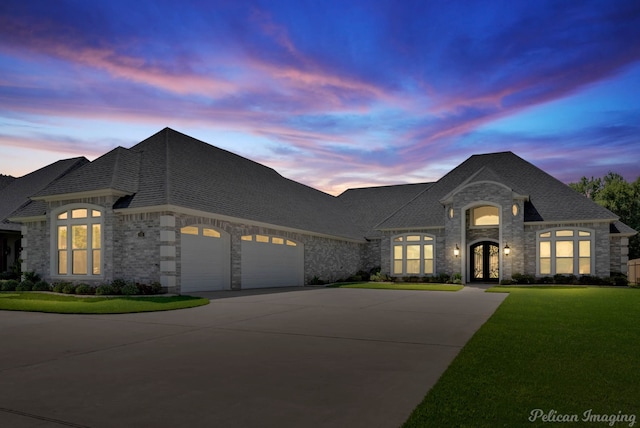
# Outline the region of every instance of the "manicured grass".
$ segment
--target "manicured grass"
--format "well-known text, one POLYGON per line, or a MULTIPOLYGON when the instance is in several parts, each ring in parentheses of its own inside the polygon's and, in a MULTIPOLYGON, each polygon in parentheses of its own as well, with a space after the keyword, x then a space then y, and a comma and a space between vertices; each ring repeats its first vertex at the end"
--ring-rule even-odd
POLYGON ((145 297, 84 297, 64 296, 46 293, 37 293, 1 292, 0 297, 0 310, 5 310, 77 314, 108 314, 159 311, 189 308, 208 304, 210 300, 189 296, 177 296, 165 297, 161 296, 145 297))
POLYGON ((430 284, 416 283, 386 283, 365 282, 359 283, 336 284, 329 287, 342 288, 354 288, 377 289, 413 290, 449 291, 457 291, 463 288, 463 285, 445 284, 436 284, 428 283, 430 284))
MULTIPOLYGON (((404 427, 441 427, 446 426, 469 427, 528 427, 553 425, 572 426, 611 426, 606 422, 584 422, 584 413, 592 409, 592 415, 634 415, 640 420, 640 354, 638 344, 640 336, 640 290, 607 288, 556 289, 526 288, 501 288, 492 291, 507 291, 511 293, 494 314, 472 338, 406 422, 404 427), (534 409, 540 409, 547 415, 554 410, 557 415, 577 415, 579 422, 567 423, 528 419, 534 409)), ((612 426, 631 426, 628 422, 619 422, 612 426)))

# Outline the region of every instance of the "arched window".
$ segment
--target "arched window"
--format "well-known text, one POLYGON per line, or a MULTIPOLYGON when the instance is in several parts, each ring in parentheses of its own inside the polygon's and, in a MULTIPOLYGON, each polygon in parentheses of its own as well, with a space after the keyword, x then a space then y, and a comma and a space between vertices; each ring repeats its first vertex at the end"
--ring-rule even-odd
POLYGON ((405 234, 396 236, 392 238, 392 254, 393 264, 392 271, 393 275, 432 275, 435 271, 435 239, 433 236, 424 234, 405 234))
POLYGON ((102 234, 103 214, 101 210, 88 206, 71 208, 57 213, 55 217, 55 229, 56 266, 55 274, 60 275, 102 275, 102 234))
POLYGON ((593 269, 593 259, 594 231, 587 229, 571 228, 573 229, 556 229, 539 232, 537 236, 538 262, 538 275, 569 274, 588 275, 592 273, 593 269))
POLYGON ((500 218, 499 213, 498 207, 486 205, 484 206, 479 206, 472 209, 472 225, 480 227, 485 226, 498 226, 500 218))

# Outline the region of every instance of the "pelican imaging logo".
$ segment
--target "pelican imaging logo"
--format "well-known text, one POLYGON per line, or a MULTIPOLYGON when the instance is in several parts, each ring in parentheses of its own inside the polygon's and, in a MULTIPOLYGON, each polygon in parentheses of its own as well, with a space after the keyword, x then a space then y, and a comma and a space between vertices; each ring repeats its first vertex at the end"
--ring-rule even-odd
POLYGON ((589 409, 580 414, 574 413, 575 414, 563 413, 553 409, 547 411, 540 409, 533 409, 530 413, 528 420, 532 422, 555 423, 576 422, 602 423, 612 427, 619 423, 624 424, 630 427, 634 426, 636 422, 636 414, 627 414, 620 411, 610 414, 600 414, 593 411, 593 409, 589 409))

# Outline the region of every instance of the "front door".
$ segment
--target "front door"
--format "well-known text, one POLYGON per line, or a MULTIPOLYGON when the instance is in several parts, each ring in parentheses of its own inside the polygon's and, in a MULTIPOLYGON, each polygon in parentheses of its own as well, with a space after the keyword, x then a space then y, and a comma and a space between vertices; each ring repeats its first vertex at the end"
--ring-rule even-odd
POLYGON ((499 248, 497 244, 488 241, 484 241, 475 244, 471 246, 470 268, 472 281, 481 281, 483 282, 498 281, 499 277, 499 248))

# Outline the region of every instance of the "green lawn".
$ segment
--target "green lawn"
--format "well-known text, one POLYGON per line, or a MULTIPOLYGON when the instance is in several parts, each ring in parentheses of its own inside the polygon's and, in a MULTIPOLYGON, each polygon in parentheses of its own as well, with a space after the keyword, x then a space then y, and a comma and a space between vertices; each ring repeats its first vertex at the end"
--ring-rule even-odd
POLYGON ((329 287, 342 288, 354 288, 377 289, 411 290, 420 290, 443 291, 457 291, 463 288, 463 285, 445 284, 440 284, 408 283, 386 283, 365 282, 363 283, 356 283, 336 284, 329 287))
POLYGON ((632 417, 640 419, 640 290, 624 288, 539 289, 533 288, 497 288, 493 290, 511 293, 494 314, 472 338, 406 422, 404 427, 465 427, 606 426, 629 427, 632 417), (540 409, 546 414, 576 416, 579 422, 544 422, 540 416, 532 422, 528 419, 534 409, 540 409), (585 411, 609 420, 585 422, 585 411), (619 419, 626 415, 627 420, 620 419, 610 426, 612 415, 619 419))
POLYGON ((66 296, 44 293, 1 292, 0 297, 0 310, 7 310, 41 312, 73 314, 108 314, 159 311, 189 308, 208 304, 210 300, 189 296, 175 296, 167 297, 161 296, 139 297, 82 297, 66 296))

